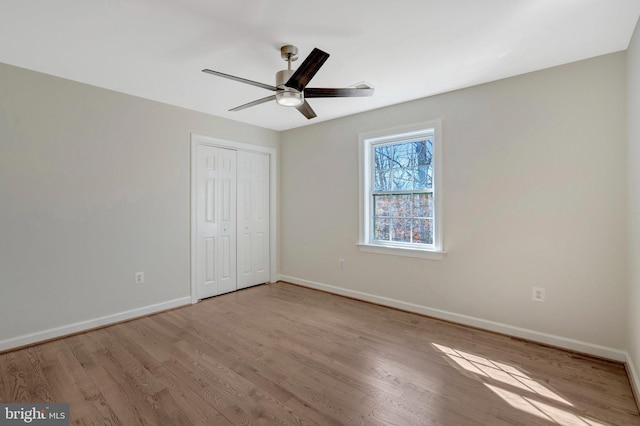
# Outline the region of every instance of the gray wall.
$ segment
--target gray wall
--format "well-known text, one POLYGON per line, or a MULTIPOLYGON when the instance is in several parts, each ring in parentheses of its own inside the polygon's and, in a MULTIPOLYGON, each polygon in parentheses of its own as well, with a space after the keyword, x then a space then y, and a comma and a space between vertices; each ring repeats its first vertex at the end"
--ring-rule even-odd
POLYGON ((280 135, 276 132, 13 67, 0 64, 0 346, 14 338, 189 297, 190 290, 190 133, 278 148, 280 135), (135 271, 145 271, 146 283, 133 285, 135 271))
POLYGON ((281 139, 282 189, 281 273, 289 280, 342 293, 389 301, 422 311, 439 313, 486 324, 507 325, 507 332, 534 331, 537 339, 548 335, 588 344, 595 350, 600 346, 618 351, 627 347, 627 336, 626 161, 626 54, 621 52, 323 123, 284 132, 281 139), (358 250, 358 134, 439 118, 443 119, 444 260, 436 261, 364 253, 358 250), (531 301, 532 286, 546 287, 545 303, 531 301), (345 269, 338 269, 338 257, 346 260, 345 269))
MULTIPOLYGON (((629 313, 629 343, 631 358, 635 367, 640 367, 640 20, 636 28, 627 52, 628 112, 627 110, 629 150, 628 160, 629 178, 629 248, 630 270, 629 313)), ((636 386, 640 386, 640 376, 635 368, 634 372, 636 386)))

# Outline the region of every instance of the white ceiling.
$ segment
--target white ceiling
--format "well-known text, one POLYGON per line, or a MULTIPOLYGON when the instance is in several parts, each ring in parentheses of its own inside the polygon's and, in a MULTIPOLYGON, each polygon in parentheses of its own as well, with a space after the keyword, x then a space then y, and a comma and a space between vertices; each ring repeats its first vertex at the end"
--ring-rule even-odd
POLYGON ((315 0, 0 0, 0 62, 277 130, 288 129, 621 50, 626 49, 640 13, 640 0, 315 0), (287 67, 278 50, 284 43, 298 45, 301 59, 293 64, 295 69, 315 46, 331 55, 308 87, 345 87, 364 81, 377 89, 372 98, 318 99, 308 100, 319 117, 308 121, 298 111, 270 102, 234 113, 227 110, 273 93, 263 89, 199 72, 207 68, 273 85, 276 71, 287 67))

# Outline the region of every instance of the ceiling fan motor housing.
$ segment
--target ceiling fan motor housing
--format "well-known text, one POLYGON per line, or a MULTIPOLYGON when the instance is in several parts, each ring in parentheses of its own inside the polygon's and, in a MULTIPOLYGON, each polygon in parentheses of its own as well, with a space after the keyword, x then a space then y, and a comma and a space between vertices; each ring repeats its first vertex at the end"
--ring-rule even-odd
POLYGON ((278 71, 276 74, 276 87, 280 89, 286 89, 285 84, 289 79, 294 72, 294 70, 286 69, 284 70, 278 71))

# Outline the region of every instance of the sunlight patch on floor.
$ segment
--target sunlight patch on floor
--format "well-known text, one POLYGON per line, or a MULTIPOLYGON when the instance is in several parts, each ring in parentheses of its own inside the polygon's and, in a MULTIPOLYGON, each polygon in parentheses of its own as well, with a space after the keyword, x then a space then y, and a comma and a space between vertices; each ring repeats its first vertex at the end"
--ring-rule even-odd
POLYGON ((562 409, 518 394, 489 384, 484 385, 514 408, 527 412, 536 416, 562 425, 605 426, 605 424, 584 418, 562 409))
POLYGON ((573 404, 515 367, 477 355, 442 345, 431 343, 435 348, 444 354, 452 364, 462 371, 481 381, 490 390, 514 408, 554 423, 562 425, 597 426, 606 426, 606 424, 575 414, 571 411, 573 404))

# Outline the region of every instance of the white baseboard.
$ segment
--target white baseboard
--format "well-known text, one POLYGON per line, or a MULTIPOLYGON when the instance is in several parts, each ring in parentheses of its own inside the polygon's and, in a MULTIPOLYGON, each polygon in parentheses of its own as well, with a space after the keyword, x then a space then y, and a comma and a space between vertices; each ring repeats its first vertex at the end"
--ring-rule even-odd
POLYGON ((541 343, 552 346, 620 362, 629 362, 629 357, 625 351, 567 338, 487 320, 428 307, 366 293, 352 290, 285 275, 279 275, 279 280, 331 293, 390 307, 456 323, 541 343))
POLYGON ((637 405, 640 407, 640 376, 638 376, 638 372, 633 361, 633 359, 629 353, 626 353, 626 363, 625 361, 627 373, 637 405))
POLYGON ((97 328, 151 314, 178 307, 191 304, 191 297, 185 297, 126 311, 80 322, 79 322, 25 335, 15 337, 3 340, 0 340, 0 352, 12 349, 34 344, 88 330, 97 328))

